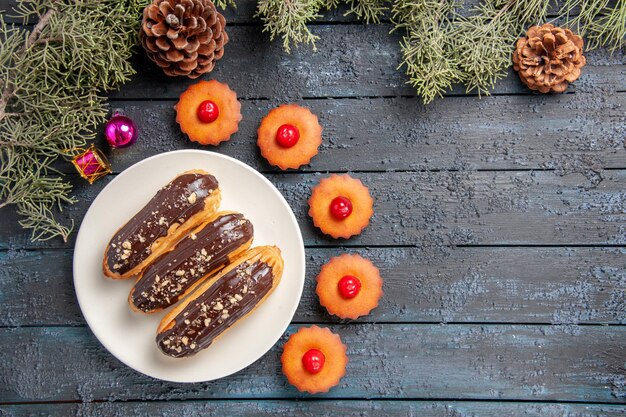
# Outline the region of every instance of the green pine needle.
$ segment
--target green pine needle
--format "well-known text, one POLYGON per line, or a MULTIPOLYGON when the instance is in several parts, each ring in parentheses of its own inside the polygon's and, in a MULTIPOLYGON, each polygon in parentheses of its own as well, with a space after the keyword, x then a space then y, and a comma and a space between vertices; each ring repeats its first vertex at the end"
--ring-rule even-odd
POLYGON ((458 61, 454 56, 452 46, 450 17, 456 6, 456 2, 444 2, 436 0, 419 1, 407 0, 396 0, 393 9, 393 20, 396 25, 395 29, 404 29, 406 33, 400 44, 403 55, 403 60, 400 67, 404 67, 409 78, 408 83, 413 86, 426 104, 441 96, 456 83, 462 80, 463 74, 458 67, 458 61))
POLYGON ((297 46, 301 44, 309 44, 316 51, 315 42, 319 37, 312 34, 306 24, 322 16, 318 14, 323 5, 322 1, 318 0, 259 0, 255 17, 260 17, 264 25, 263 32, 270 32, 270 41, 280 36, 283 40, 283 47, 286 52, 290 54, 292 46, 297 46))
POLYGON ((106 101, 102 93, 120 85, 134 73, 129 61, 137 39, 141 11, 149 1, 145 0, 47 0, 38 2, 20 1, 15 11, 26 22, 34 18, 38 22, 30 32, 10 26, 0 19, 0 207, 15 205, 23 227, 32 231, 32 240, 45 240, 59 236, 67 240, 73 225, 60 224, 55 215, 64 205, 74 203, 70 183, 51 167, 59 157, 67 158, 67 151, 81 147, 95 138, 95 130, 105 119, 107 112, 106 101))
MULTIPOLYGON (((399 44, 404 58, 399 68, 403 68, 409 78, 408 83, 415 87, 417 94, 427 103, 442 95, 457 83, 464 83, 468 92, 475 91, 480 95, 488 95, 498 81, 506 76, 516 40, 531 26, 545 23, 549 8, 558 2, 551 0, 482 0, 467 16, 457 12, 458 3, 453 0, 345 0, 348 7, 346 14, 354 14, 358 19, 367 23, 378 23, 391 2, 393 29, 405 32, 399 44)), ((587 49, 605 46, 614 51, 626 45, 626 0, 563 0, 560 14, 557 19, 565 18, 573 29, 587 38, 587 49), (569 14, 575 9, 581 10, 578 15, 569 20, 569 14)), ((315 48, 316 36, 309 31, 306 24, 319 17, 320 9, 333 9, 339 5, 340 0, 260 0, 257 14, 265 24, 264 31, 270 32, 270 38, 282 37, 284 49, 289 52, 292 46, 308 42, 315 48)))
POLYGON ((216 7, 223 10, 227 8, 229 6, 236 9, 237 7, 235 0, 215 0, 214 3, 216 7))
POLYGON ((587 42, 586 49, 591 50, 605 45, 611 52, 621 48, 626 47, 626 0, 619 0, 612 2, 609 0, 566 0, 561 9, 561 15, 570 17, 569 16, 574 8, 579 7, 580 11, 578 15, 568 20, 568 26, 586 38, 587 42), (610 3, 614 3, 612 7, 610 3))
POLYGON ((390 0, 346 0, 349 10, 344 14, 345 16, 353 14, 359 19, 367 23, 380 23, 380 17, 385 13, 388 8, 387 5, 390 0))

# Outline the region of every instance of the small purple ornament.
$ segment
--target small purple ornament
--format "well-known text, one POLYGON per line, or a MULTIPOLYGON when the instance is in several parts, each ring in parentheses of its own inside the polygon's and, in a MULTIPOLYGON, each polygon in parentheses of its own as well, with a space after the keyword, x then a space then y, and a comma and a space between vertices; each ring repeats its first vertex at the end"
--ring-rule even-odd
POLYGON ((128 118, 121 110, 116 110, 111 118, 107 123, 105 127, 105 138, 112 148, 120 148, 130 146, 136 141, 138 134, 136 126, 132 119, 128 118))

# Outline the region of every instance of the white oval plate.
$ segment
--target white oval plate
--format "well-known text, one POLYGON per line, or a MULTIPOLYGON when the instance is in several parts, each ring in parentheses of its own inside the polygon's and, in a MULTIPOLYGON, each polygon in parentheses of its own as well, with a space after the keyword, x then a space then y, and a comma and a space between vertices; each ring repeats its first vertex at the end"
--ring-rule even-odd
POLYGON ((280 192, 264 177, 246 164, 229 157, 207 151, 183 150, 157 155, 144 160, 123 171, 105 187, 93 202, 83 220, 77 237, 73 260, 74 286, 82 313, 95 336, 114 356, 130 367, 149 376, 175 382, 200 382, 221 378, 247 367, 266 353, 278 340, 289 324, 299 303, 304 283, 305 267, 305 255, 302 237, 295 216, 280 192), (106 245, 116 230, 144 206, 157 191, 177 175, 191 169, 204 169, 218 178, 223 197, 220 210, 234 210, 242 213, 254 224, 254 245, 276 245, 281 249, 285 264, 282 280, 270 297, 247 318, 229 330, 214 344, 190 358, 175 359, 162 354, 155 343, 157 325, 165 313, 147 315, 131 312, 126 299, 134 281, 110 280, 102 274, 102 260, 106 245))

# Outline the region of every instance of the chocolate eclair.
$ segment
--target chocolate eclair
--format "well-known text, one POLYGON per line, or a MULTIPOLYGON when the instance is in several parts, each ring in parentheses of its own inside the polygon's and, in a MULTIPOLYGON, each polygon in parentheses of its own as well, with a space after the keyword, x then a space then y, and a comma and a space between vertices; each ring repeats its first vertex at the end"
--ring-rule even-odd
POLYGON ((205 171, 199 170, 192 170, 179 175, 158 191, 148 203, 114 234, 106 248, 103 263, 103 271, 106 276, 116 279, 126 279, 139 273, 153 260, 165 251, 184 234, 205 220, 216 211, 221 201, 221 194, 217 179, 205 171))
POLYGON ((148 313, 160 311, 174 304, 185 295, 206 279, 213 275, 228 263, 249 248, 253 239, 253 226, 242 214, 233 212, 219 212, 209 218, 206 222, 195 228, 173 246, 146 267, 131 290, 129 296, 129 304, 134 311, 148 313))
POLYGON ((249 250, 224 269, 215 277, 203 283, 188 297, 162 320, 157 331, 156 342, 161 351, 167 355, 177 358, 191 356, 210 345, 227 330, 253 312, 272 292, 280 282, 284 265, 279 249, 274 246, 261 246, 249 250))

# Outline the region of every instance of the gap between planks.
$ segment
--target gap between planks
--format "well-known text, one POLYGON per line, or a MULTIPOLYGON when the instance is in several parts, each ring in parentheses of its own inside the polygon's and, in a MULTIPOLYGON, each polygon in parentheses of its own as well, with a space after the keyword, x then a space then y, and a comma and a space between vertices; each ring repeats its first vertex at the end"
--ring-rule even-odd
POLYGON ((356 403, 366 401, 378 402, 411 403, 421 402, 425 403, 450 402, 469 404, 474 403, 498 403, 521 404, 537 405, 544 404, 548 405, 557 404, 604 405, 617 407, 622 406, 618 403, 601 401, 589 402, 590 401, 569 400, 532 400, 500 399, 478 398, 469 400, 461 398, 451 397, 424 398, 420 397, 397 398, 377 397, 364 397, 360 398, 350 397, 287 397, 281 398, 247 397, 239 397, 235 398, 227 397, 219 397, 203 399, 183 399, 179 398, 169 399, 151 399, 107 400, 90 400, 86 401, 76 400, 25 401, 25 402, 0 402, 0 406, 6 406, 68 404, 113 404, 117 403, 128 404, 157 403, 195 403, 197 404, 219 402, 240 402, 251 401, 259 403, 264 402, 271 403, 279 401, 310 402, 335 402, 339 401, 356 403))
MULTIPOLYGON (((443 322, 439 321, 367 321, 363 320, 346 322, 330 321, 312 321, 291 321, 289 325, 308 326, 319 325, 323 326, 332 325, 338 327, 342 326, 346 327, 350 326, 367 325, 395 325, 438 326, 473 326, 553 326, 555 327, 568 325, 580 327, 611 327, 615 328, 626 327, 626 323, 583 322, 579 323, 557 324, 549 322, 537 322, 473 321, 462 322, 458 321, 443 322)), ((27 325, 0 325, 0 330, 54 328, 62 329, 65 328, 88 328, 88 324, 49 324, 27 325)))

